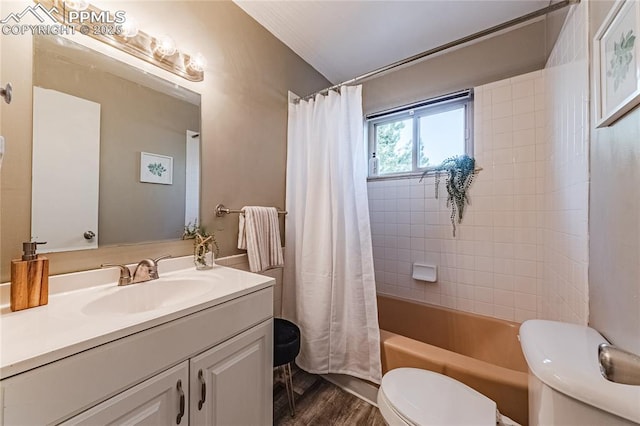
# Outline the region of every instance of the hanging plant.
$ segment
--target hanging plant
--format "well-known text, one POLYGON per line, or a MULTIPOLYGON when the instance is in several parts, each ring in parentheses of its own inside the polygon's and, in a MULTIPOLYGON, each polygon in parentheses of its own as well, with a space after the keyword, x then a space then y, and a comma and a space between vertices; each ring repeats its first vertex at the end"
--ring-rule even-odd
POLYGON ((424 172, 421 177, 420 182, 428 173, 433 172, 435 176, 435 197, 437 200, 440 180, 443 173, 446 173, 446 187, 448 195, 447 202, 447 207, 451 208, 451 220, 454 238, 456 234, 456 223, 461 224, 464 213, 465 206, 470 203, 467 192, 475 176, 475 160, 466 155, 447 158, 436 168, 424 172))

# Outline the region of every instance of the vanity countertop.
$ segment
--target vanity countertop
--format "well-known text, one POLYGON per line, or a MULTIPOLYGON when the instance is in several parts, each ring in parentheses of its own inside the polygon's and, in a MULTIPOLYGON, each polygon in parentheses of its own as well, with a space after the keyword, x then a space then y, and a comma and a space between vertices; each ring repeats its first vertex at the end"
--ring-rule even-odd
POLYGON ((276 281, 272 278, 218 265, 210 270, 200 271, 194 269, 191 256, 159 262, 160 279, 121 287, 117 286, 118 271, 113 269, 86 271, 50 277, 49 305, 13 312, 9 308, 9 283, 0 284, 0 379, 6 378, 103 344, 150 328, 274 285, 276 281), (101 302, 111 297, 116 293, 129 291, 133 298, 145 298, 145 292, 155 286, 172 281, 207 282, 205 287, 198 288, 198 292, 138 311, 127 312, 127 306, 117 307, 114 311, 100 310, 101 302))

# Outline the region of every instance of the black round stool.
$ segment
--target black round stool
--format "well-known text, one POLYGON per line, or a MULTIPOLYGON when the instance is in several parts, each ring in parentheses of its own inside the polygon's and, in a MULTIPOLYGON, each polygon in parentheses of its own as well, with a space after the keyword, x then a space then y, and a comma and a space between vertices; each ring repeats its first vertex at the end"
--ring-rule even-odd
POLYGON ((284 376, 285 385, 291 416, 295 416, 294 392, 293 388, 291 366, 291 362, 294 361, 300 350, 300 330, 298 326, 287 320, 279 318, 274 318, 274 340, 273 367, 282 367, 284 376))

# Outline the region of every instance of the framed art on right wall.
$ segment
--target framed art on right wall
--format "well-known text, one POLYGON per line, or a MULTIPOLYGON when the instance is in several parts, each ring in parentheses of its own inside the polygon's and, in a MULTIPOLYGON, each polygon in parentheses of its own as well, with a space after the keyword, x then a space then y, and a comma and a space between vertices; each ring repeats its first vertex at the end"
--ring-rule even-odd
POLYGON ((594 57, 595 104, 596 123, 597 127, 605 127, 610 125, 628 112, 640 103, 640 48, 637 38, 640 28, 640 2, 636 0, 619 0, 614 5, 595 36, 593 45, 594 57))

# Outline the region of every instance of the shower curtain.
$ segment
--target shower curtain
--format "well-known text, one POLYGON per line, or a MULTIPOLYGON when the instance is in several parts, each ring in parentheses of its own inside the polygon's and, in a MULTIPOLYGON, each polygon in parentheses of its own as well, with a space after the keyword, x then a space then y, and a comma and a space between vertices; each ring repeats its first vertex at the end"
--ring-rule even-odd
POLYGON ((381 377, 379 333, 366 182, 367 172, 365 146, 363 138, 362 87, 342 87, 341 94, 330 90, 327 96, 317 95, 314 100, 289 103, 286 191, 286 230, 285 273, 283 295, 283 314, 301 327, 301 351, 296 361, 303 370, 318 374, 335 373, 347 374, 378 383, 381 377))

